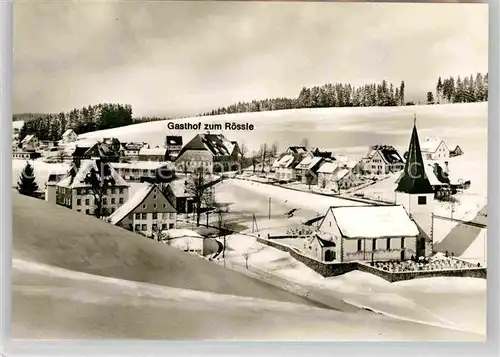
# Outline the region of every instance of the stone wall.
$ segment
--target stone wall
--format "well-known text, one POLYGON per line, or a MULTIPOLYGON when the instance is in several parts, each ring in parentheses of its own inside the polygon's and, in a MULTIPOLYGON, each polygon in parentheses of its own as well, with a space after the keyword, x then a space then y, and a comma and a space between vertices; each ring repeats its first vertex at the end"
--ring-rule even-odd
POLYGON ((368 264, 360 262, 332 263, 326 263, 300 253, 298 249, 284 244, 275 242, 261 238, 257 238, 258 242, 289 253, 295 259, 325 277, 338 276, 356 270, 362 271, 376 275, 390 282, 394 282, 414 279, 418 278, 441 277, 469 277, 486 279, 486 268, 472 268, 451 270, 429 271, 389 272, 373 267, 368 264))

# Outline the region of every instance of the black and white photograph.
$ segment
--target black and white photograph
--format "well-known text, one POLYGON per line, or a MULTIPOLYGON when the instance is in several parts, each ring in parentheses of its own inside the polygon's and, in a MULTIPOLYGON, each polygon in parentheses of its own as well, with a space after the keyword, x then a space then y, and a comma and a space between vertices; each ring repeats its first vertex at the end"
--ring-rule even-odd
POLYGON ((488 50, 488 4, 451 2, 434 3, 255 1, 28 1, 14 1, 12 127, 12 285, 11 338, 31 340, 290 341, 487 341, 488 50))

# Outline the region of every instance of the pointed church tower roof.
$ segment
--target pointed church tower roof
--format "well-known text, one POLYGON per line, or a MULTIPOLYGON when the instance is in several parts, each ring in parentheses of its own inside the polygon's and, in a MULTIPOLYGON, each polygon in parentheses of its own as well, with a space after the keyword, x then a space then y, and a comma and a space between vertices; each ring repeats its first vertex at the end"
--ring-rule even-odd
POLYGON ((429 194, 434 192, 433 188, 428 179, 425 173, 425 168, 421 152, 416 125, 416 118, 415 116, 413 130, 410 142, 404 171, 396 189, 396 192, 401 192, 409 194, 429 194))

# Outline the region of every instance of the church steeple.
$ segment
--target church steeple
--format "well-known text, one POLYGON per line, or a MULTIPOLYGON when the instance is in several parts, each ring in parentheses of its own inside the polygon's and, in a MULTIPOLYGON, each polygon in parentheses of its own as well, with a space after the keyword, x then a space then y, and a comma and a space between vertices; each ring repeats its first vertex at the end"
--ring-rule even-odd
POLYGON ((405 166, 403 175, 399 181, 396 191, 409 194, 430 194, 434 192, 433 188, 428 179, 425 173, 425 168, 421 152, 418 135, 416 127, 416 116, 414 116, 414 125, 405 166))

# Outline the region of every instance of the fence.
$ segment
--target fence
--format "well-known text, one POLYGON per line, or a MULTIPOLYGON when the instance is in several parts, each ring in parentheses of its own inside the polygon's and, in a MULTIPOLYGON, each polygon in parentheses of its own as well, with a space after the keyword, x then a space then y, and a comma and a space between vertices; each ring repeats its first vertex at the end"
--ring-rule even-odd
POLYGON ((418 278, 441 277, 470 277, 486 279, 486 268, 478 268, 452 269, 444 270, 422 271, 396 272, 391 272, 376 268, 362 262, 330 263, 322 262, 299 252, 296 248, 287 245, 261 238, 257 238, 258 242, 289 253, 295 259, 301 262, 313 270, 325 277, 338 276, 356 270, 362 271, 376 275, 390 282, 409 280, 418 278))

